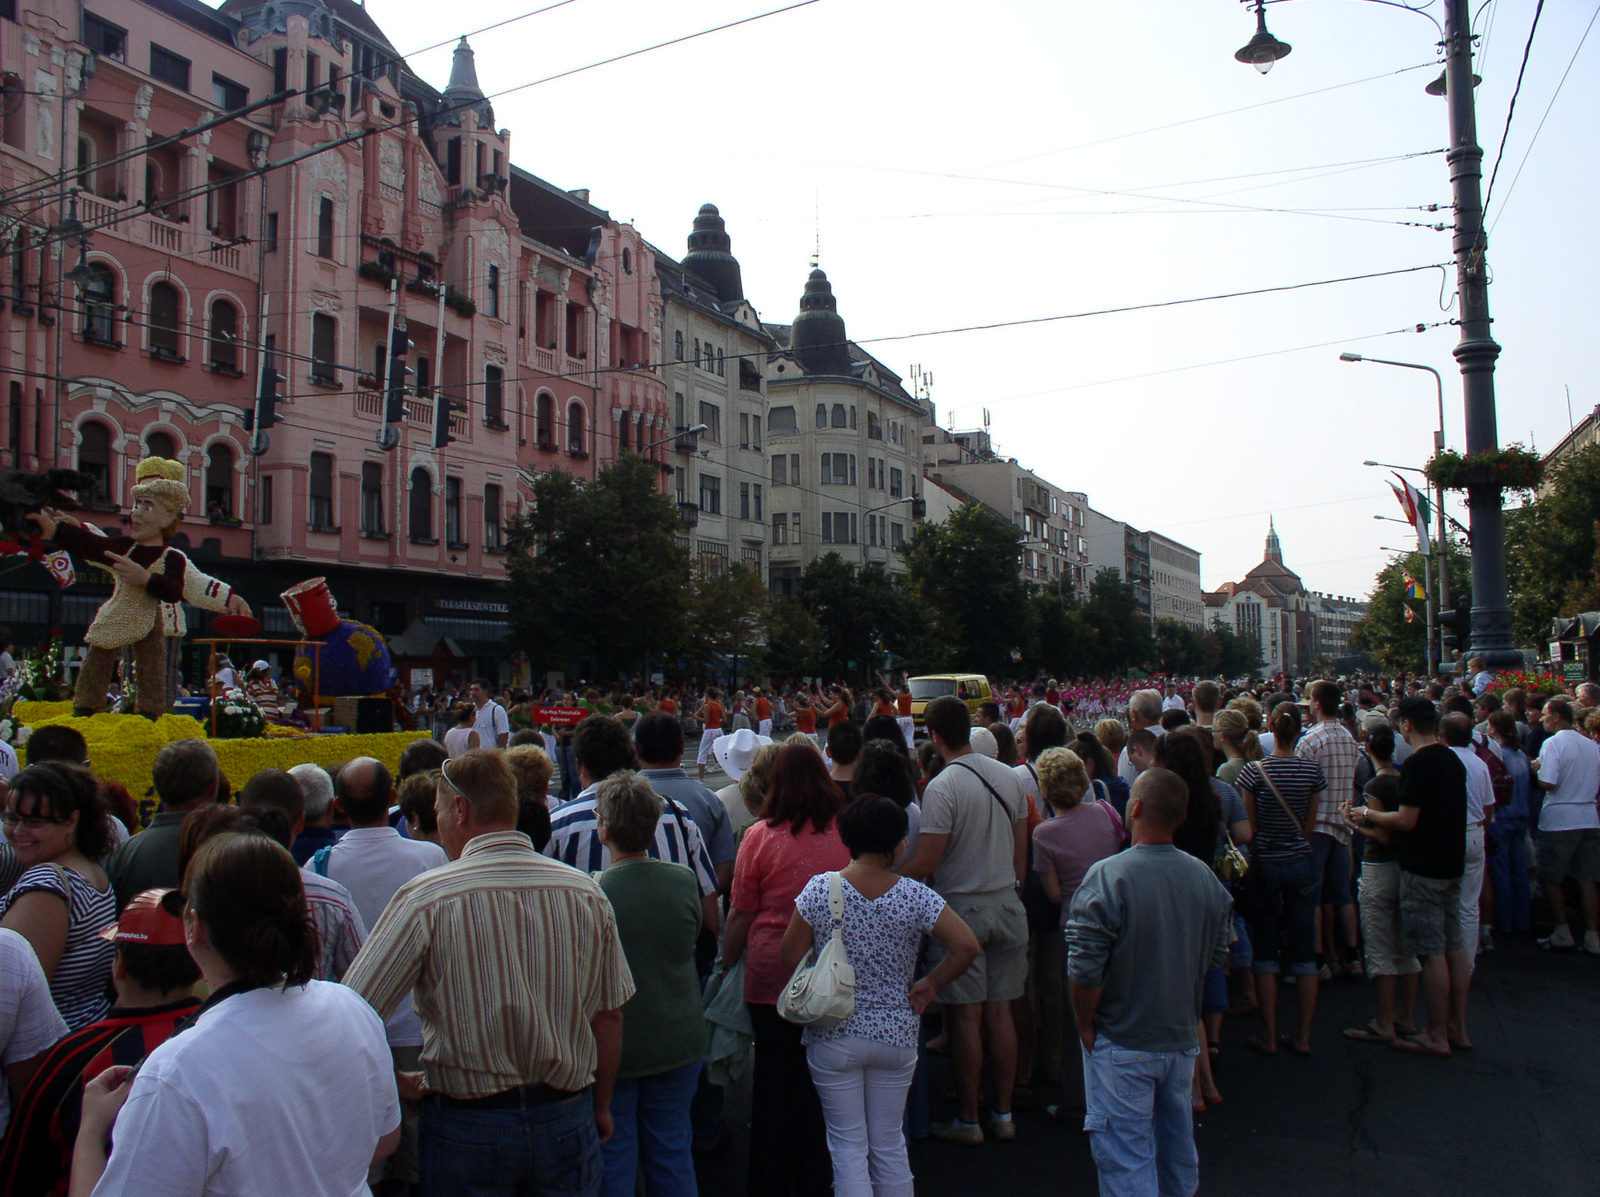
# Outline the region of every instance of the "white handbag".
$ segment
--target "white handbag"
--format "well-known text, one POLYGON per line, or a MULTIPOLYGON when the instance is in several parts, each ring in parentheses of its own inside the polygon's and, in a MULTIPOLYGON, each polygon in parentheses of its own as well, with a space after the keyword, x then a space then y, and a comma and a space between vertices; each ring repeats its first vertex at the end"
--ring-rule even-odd
POLYGON ((846 907, 840 872, 829 872, 829 909, 832 923, 831 937, 820 953, 810 950, 795 970, 777 1002, 777 1012, 784 1020, 826 1031, 852 1015, 854 1006, 855 971, 849 960, 842 936, 842 921, 846 907))

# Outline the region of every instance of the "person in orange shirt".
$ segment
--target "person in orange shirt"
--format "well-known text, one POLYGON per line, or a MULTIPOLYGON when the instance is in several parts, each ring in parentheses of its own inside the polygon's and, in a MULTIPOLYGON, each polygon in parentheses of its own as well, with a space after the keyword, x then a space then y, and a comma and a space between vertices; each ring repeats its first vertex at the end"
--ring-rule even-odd
POLYGON ((848 718, 851 704, 851 694, 842 686, 835 686, 832 692, 832 703, 823 713, 829 727, 848 718))
POLYGON ((725 710, 720 701, 720 692, 714 687, 709 687, 706 692, 706 697, 693 717, 703 725, 702 739, 697 758, 699 780, 704 780, 706 764, 716 740, 723 734, 722 729, 725 716, 725 710))
POLYGON ((797 733, 809 736, 813 741, 817 741, 816 729, 817 723, 817 713, 806 693, 802 691, 795 694, 792 707, 797 733))
POLYGON ((886 688, 881 687, 874 692, 875 703, 871 713, 874 717, 880 715, 894 717, 896 713, 893 693, 886 688))
POLYGON ((756 687, 754 691, 758 735, 770 737, 772 731, 773 717, 772 702, 765 694, 762 688, 756 687))
POLYGON ((657 705, 657 710, 661 713, 676 716, 677 710, 676 689, 668 689, 663 695, 657 705))
POLYGON ((912 697, 908 682, 902 681, 896 698, 897 710, 897 722, 905 739, 908 751, 915 756, 915 731, 912 710, 912 697))

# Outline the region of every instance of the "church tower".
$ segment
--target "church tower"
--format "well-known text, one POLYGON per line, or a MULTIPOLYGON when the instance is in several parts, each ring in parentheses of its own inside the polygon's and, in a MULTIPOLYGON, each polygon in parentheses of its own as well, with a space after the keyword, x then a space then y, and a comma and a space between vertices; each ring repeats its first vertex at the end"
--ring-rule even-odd
POLYGON ((1281 544, 1275 529, 1273 517, 1269 516, 1269 531, 1265 543, 1264 560, 1283 564, 1281 544))

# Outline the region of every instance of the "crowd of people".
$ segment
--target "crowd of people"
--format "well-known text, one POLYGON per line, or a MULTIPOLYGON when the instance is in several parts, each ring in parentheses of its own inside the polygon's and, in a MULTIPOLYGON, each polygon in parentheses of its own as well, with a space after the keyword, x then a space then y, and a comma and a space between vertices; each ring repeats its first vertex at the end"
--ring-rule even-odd
POLYGON ((927 1131, 966 1149, 1018 1137, 1014 1111, 1043 1079, 1062 1086, 1051 1114, 1086 1131, 1105 1194, 1195 1193, 1193 1113, 1223 1099, 1213 1070, 1230 1012, 1254 1023, 1242 1048, 1299 1057, 1316 1050, 1318 989, 1336 977, 1371 982, 1373 1016, 1343 1037, 1441 1058, 1469 1049, 1472 971, 1499 934, 1531 931, 1537 894, 1554 923, 1541 948, 1600 955, 1600 686, 1546 699, 1474 674, 1458 680, 1352 678, 1128 688, 1113 682, 1003 684, 986 700, 932 699, 913 730, 905 684, 647 688, 532 696, 500 693, 486 681, 425 697, 417 713, 450 712, 440 737, 411 741, 394 772, 373 757, 226 778, 206 741, 168 743, 153 767, 160 812, 140 830, 124 793, 98 780, 83 737, 66 725, 38 728, 4 787, 0 887, 0 1192, 11 1194, 413 1193, 551 1192, 678 1197, 697 1193, 695 1155, 729 1136, 725 1092, 748 1074, 750 1196, 907 1197, 914 1189, 905 1135, 928 1124, 928 1056, 950 1056, 952 1116, 927 1131), (842 1022, 806 1025, 785 1018, 785 989, 837 937, 854 972, 853 1006, 842 1022), (535 721, 536 706, 581 707, 575 726, 535 721))

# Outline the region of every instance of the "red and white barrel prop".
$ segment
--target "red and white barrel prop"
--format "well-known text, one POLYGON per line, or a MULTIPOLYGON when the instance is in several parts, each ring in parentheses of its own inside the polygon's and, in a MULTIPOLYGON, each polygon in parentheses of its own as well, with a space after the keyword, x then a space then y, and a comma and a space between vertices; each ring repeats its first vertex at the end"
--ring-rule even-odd
POLYGON ((341 622, 335 604, 324 577, 315 577, 291 588, 280 595, 301 633, 308 638, 320 638, 333 632, 341 622))

